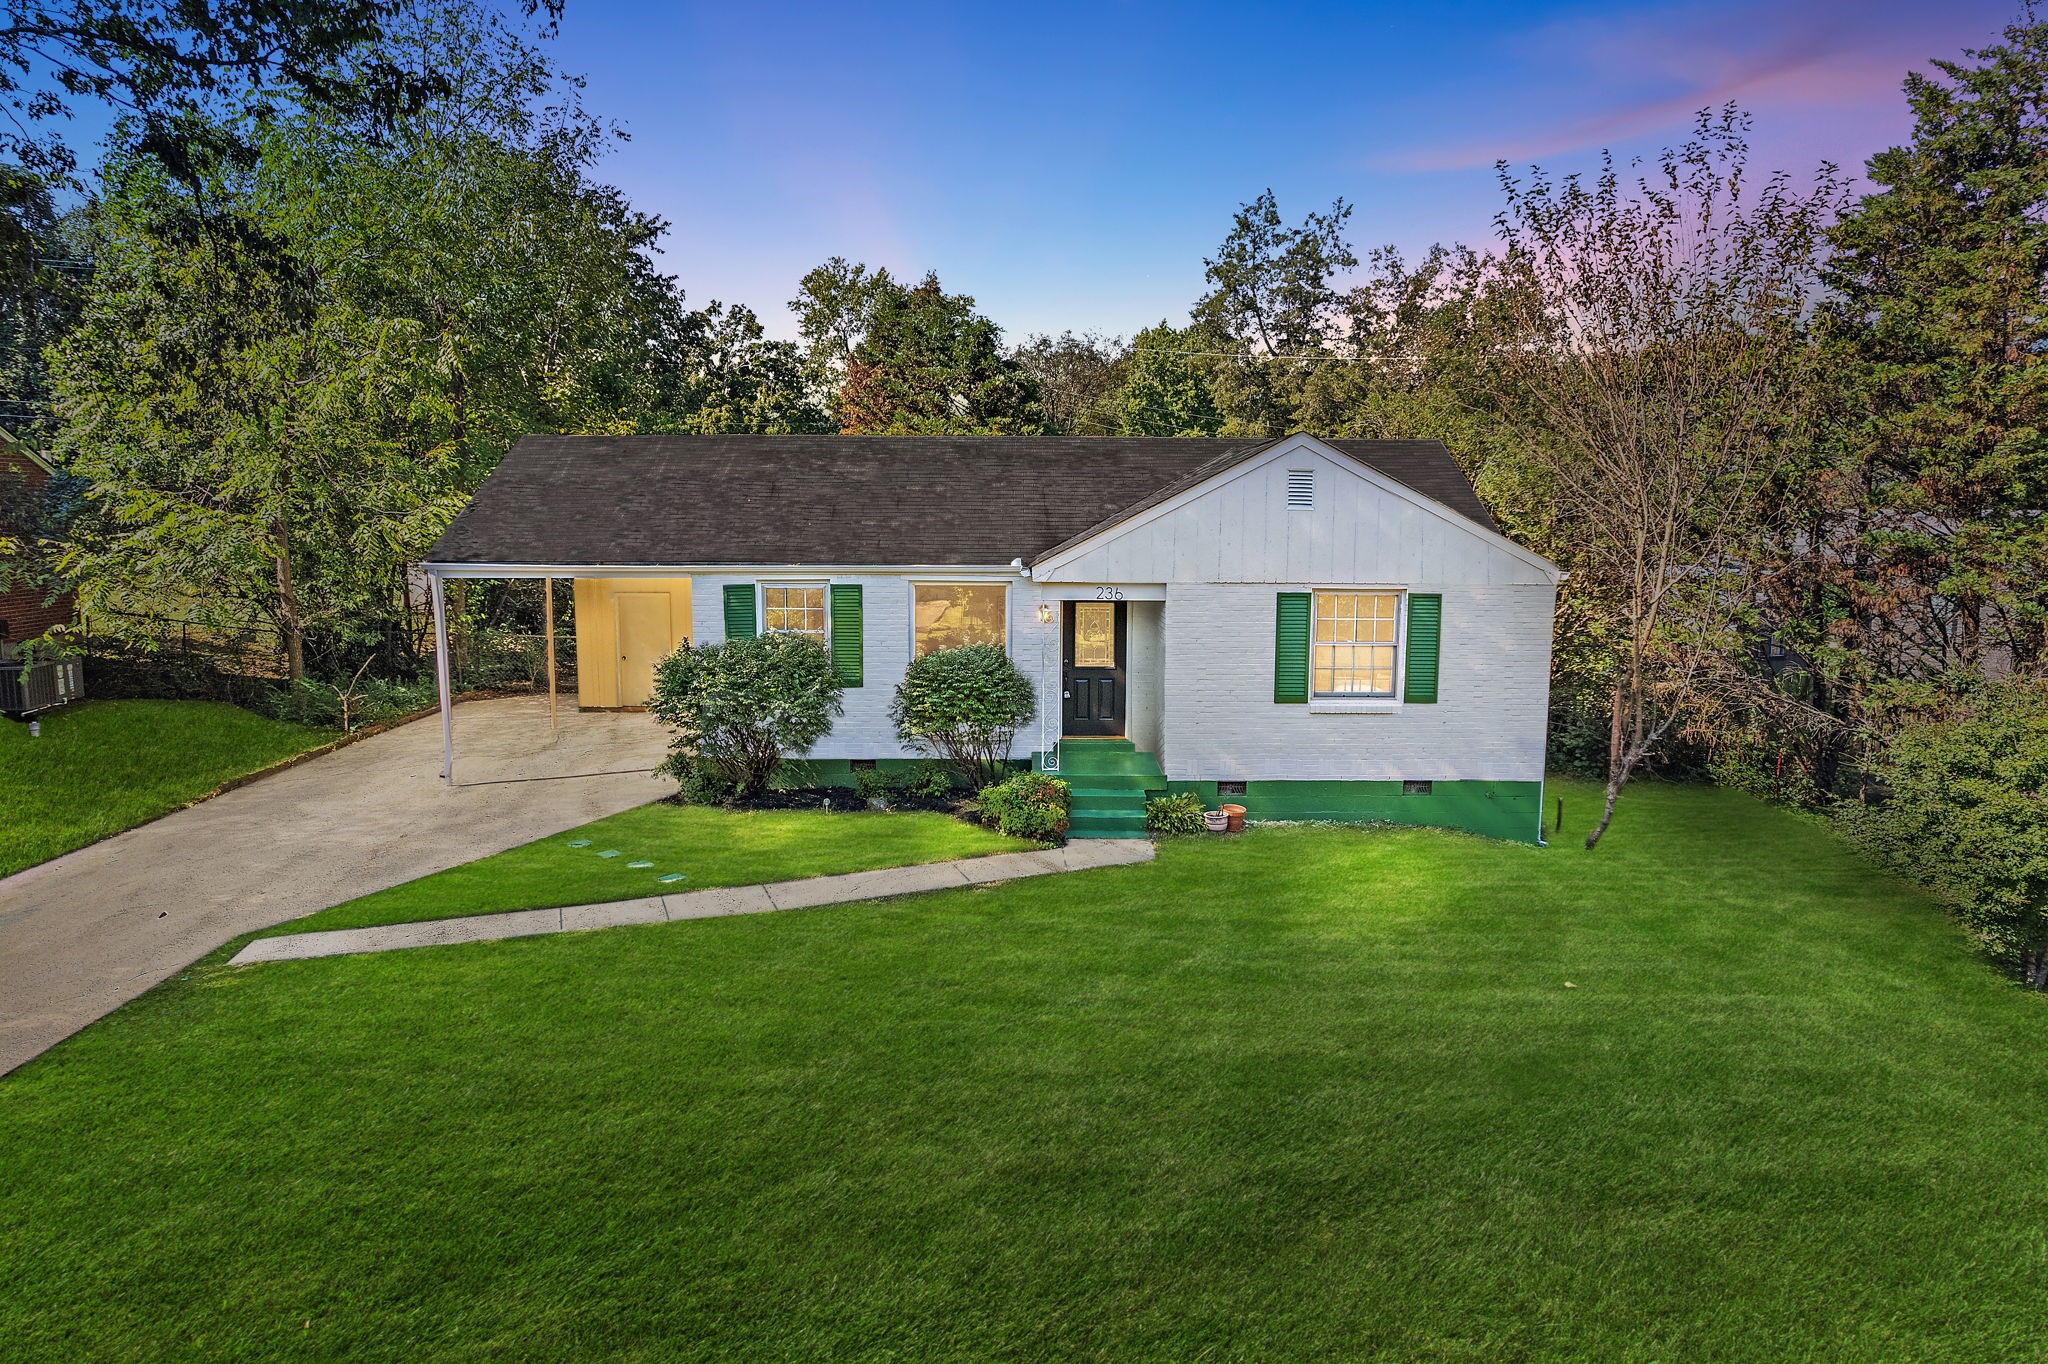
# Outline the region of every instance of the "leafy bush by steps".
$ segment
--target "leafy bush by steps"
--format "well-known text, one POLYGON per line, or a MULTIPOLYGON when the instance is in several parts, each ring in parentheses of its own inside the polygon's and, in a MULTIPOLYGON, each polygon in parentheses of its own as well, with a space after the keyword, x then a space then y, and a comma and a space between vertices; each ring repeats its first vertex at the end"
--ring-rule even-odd
POLYGON ((1063 838, 1069 825, 1070 789, 1066 782, 1042 773, 1026 771, 1017 773, 1000 783, 983 788, 977 797, 982 821, 1011 836, 1052 843, 1063 838))
POLYGON ((1205 831, 1203 817, 1205 808, 1202 799, 1192 792, 1154 798, 1147 802, 1145 816, 1146 831, 1153 836, 1175 836, 1201 833, 1205 831))

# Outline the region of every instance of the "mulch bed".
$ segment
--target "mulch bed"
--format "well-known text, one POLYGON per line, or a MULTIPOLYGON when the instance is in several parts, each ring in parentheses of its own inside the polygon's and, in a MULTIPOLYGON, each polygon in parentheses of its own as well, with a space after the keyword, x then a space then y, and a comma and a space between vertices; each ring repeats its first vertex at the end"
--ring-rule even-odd
MULTIPOLYGON (((722 803, 721 808, 740 810, 825 810, 852 812, 871 808, 867 799, 851 788, 837 787, 795 787, 769 790, 755 799, 722 803)), ((886 808, 893 811, 913 811, 951 814, 969 823, 979 824, 972 803, 962 797, 890 796, 886 808)), ((680 795, 666 797, 666 803, 685 804, 680 795)))

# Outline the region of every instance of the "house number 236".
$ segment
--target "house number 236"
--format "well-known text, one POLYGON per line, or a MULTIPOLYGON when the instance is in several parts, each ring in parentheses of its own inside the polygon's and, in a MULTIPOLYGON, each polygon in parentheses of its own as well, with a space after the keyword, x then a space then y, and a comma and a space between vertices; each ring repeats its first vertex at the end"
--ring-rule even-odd
POLYGON ((1121 589, 1112 587, 1097 587, 1094 600, 1101 601, 1124 601, 1124 594, 1121 589))

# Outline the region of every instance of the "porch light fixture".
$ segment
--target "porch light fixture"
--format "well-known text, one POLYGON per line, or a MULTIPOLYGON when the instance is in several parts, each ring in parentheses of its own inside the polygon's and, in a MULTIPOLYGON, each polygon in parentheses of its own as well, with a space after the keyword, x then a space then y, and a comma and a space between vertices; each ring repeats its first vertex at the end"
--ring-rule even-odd
POLYGON ((1037 608, 1037 620, 1040 625, 1049 625, 1052 620, 1052 608, 1049 603, 1041 603, 1037 608))

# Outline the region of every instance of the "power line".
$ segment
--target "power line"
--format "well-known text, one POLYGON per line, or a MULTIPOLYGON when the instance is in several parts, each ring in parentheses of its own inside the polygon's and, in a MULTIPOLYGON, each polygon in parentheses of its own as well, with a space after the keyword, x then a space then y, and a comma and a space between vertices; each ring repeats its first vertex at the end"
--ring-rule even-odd
POLYGON ((1139 347, 1128 347, 1130 353, 1147 353, 1209 358, 1248 359, 1260 360, 1322 362, 1344 362, 1352 357, 1328 353, 1305 355, 1284 355, 1269 353, 1180 350, 1169 348, 1139 347))

